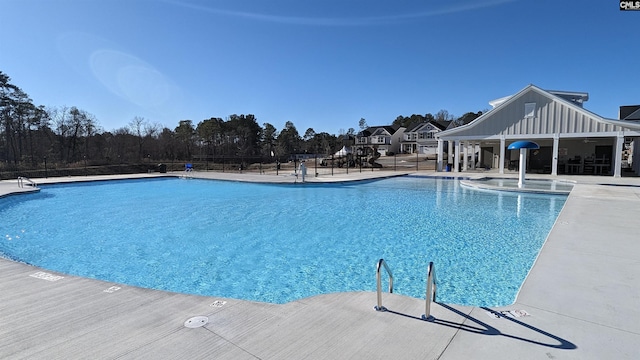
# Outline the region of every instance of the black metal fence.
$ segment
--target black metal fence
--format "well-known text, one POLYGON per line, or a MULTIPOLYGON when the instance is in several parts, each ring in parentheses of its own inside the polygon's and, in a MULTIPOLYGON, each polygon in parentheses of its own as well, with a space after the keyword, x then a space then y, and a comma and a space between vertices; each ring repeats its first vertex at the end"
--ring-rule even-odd
POLYGON ((301 161, 305 162, 308 176, 321 176, 342 174, 353 172, 376 171, 407 171, 430 170, 435 169, 435 161, 411 156, 395 155, 377 159, 376 165, 370 164, 365 161, 344 161, 334 158, 323 158, 317 157, 300 160, 296 158, 290 159, 283 159, 254 157, 250 158, 242 157, 197 158, 190 161, 180 160, 150 161, 151 159, 136 163, 98 164, 87 161, 70 164, 52 164, 43 163, 34 167, 0 164, 0 180, 15 179, 21 176, 31 178, 129 174, 139 173, 184 171, 187 164, 191 164, 192 169, 196 171, 243 172, 273 174, 284 174, 297 172, 301 161))

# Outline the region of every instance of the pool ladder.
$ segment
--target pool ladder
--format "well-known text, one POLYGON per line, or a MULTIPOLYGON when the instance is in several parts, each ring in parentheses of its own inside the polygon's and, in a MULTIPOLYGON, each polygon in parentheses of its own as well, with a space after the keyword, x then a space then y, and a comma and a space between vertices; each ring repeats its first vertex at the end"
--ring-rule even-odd
POLYGON ((391 270, 383 258, 378 261, 376 272, 377 288, 377 306, 373 307, 378 311, 387 311, 382 305, 381 274, 381 269, 383 265, 389 277, 388 285, 389 293, 393 293, 393 276, 391 270))
POLYGON ((430 311, 431 303, 436 302, 437 287, 437 283, 435 271, 435 266, 433 262, 430 262, 427 269, 426 299, 425 304, 425 313, 422 317, 423 320, 429 321, 433 321, 436 319, 430 315, 430 311))
POLYGON ((29 185, 35 188, 37 185, 36 183, 27 177, 23 177, 21 176, 17 178, 18 182, 18 186, 21 188, 24 188, 25 182, 29 183, 29 185))
MULTIPOLYGON (((435 266, 433 262, 430 262, 427 268, 426 295, 425 306, 425 314, 422 315, 422 319, 428 321, 435 321, 434 317, 430 315, 431 302, 436 302, 437 286, 437 281, 435 271, 435 266)), ((388 285, 389 293, 393 293, 393 276, 389 267, 384 259, 380 259, 377 264, 376 272, 377 290, 377 305, 373 308, 378 311, 384 311, 388 310, 382 305, 382 291, 381 270, 383 266, 389 277, 388 285)))

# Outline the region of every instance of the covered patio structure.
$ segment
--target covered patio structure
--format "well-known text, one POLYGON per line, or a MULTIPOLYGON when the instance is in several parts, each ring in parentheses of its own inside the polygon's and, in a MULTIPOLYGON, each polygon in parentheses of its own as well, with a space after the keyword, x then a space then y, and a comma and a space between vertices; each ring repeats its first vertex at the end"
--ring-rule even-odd
POLYGON ((533 140, 541 147, 530 152, 526 166, 527 171, 556 175, 561 174, 585 174, 622 176, 622 162, 625 140, 640 137, 640 123, 605 118, 583 109, 583 103, 588 100, 588 94, 583 92, 549 91, 543 90, 533 85, 529 85, 514 95, 491 101, 492 109, 468 124, 444 131, 436 135, 438 142, 438 157, 437 170, 441 172, 448 163, 455 172, 464 171, 477 168, 498 169, 500 174, 505 173, 505 167, 510 170, 516 170, 520 168, 518 151, 506 150, 510 144, 519 140, 533 140), (446 150, 447 158, 443 158, 446 150))

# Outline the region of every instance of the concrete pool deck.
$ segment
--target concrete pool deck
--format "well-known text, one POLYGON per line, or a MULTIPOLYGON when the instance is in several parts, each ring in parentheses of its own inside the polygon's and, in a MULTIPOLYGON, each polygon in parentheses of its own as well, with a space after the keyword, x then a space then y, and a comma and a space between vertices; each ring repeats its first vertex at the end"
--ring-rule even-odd
MULTIPOLYGON (((640 209, 640 178, 569 176, 561 178, 577 181, 514 305, 489 309, 442 304, 432 304, 433 323, 419 319, 425 310, 425 301, 384 292, 383 303, 390 311, 375 312, 376 294, 372 292, 330 294, 308 298, 281 305, 169 293, 65 275, 0 258, 0 359, 185 359, 361 359, 636 359, 640 340, 640 247, 638 243, 640 227, 635 215, 640 209), (530 315, 516 318, 491 316, 489 311, 523 310, 530 315), (196 316, 207 316, 208 322, 203 327, 185 328, 185 322, 196 316)), ((192 174, 198 177, 270 182, 294 182, 291 175, 260 175, 209 172, 192 174)), ((346 181, 401 174, 397 172, 352 172, 327 179, 307 177, 308 181, 346 181)), ((498 176, 493 174, 425 172, 417 173, 426 176, 498 176)), ((18 190, 17 181, 0 181, 0 196, 18 190)), ((37 183, 106 179, 102 176, 58 179, 38 179, 37 183)), ((559 177, 531 176, 538 178, 554 179, 559 177)), ((376 277, 372 263, 372 283, 376 277)))

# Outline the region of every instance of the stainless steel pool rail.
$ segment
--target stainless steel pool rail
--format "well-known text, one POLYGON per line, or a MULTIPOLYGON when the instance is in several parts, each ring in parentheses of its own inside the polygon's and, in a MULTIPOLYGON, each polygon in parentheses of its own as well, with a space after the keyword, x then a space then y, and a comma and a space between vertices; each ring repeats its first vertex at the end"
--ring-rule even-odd
POLYGON ((393 276, 391 271, 384 259, 380 259, 377 264, 376 274, 377 284, 377 306, 374 307, 375 310, 380 311, 387 311, 382 305, 382 288, 381 273, 381 269, 383 266, 389 276, 389 283, 388 290, 389 288, 389 293, 393 293, 393 276))
POLYGON ((33 181, 30 179, 26 177, 18 177, 18 187, 23 188, 24 188, 25 182, 27 182, 33 187, 37 187, 37 184, 33 181))
POLYGON ((435 271, 435 266, 433 262, 430 262, 427 269, 427 275, 426 292, 425 313, 422 317, 423 320, 429 321, 433 321, 436 319, 430 315, 430 308, 432 302, 436 302, 437 286, 437 281, 435 271))

